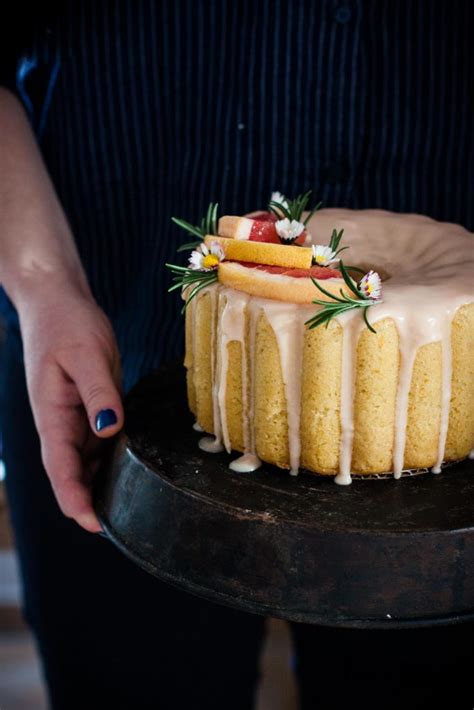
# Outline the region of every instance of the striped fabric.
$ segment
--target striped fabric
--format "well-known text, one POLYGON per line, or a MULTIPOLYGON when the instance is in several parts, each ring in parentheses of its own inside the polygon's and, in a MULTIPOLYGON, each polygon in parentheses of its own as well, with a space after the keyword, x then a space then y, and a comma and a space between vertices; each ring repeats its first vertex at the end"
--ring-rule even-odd
POLYGON ((212 199, 220 202, 220 213, 240 213, 264 206, 274 188, 292 196, 310 187, 325 206, 374 207, 404 212, 419 212, 474 228, 473 43, 474 3, 470 0, 207 0, 128 0, 103 2, 76 1, 38 26, 35 39, 18 64, 17 89, 30 112, 46 160, 71 223, 95 295, 114 323, 123 357, 127 386, 164 360, 181 352, 183 330, 178 296, 165 293, 170 279, 162 264, 176 259, 175 248, 186 237, 170 221, 172 214, 197 222, 212 199))

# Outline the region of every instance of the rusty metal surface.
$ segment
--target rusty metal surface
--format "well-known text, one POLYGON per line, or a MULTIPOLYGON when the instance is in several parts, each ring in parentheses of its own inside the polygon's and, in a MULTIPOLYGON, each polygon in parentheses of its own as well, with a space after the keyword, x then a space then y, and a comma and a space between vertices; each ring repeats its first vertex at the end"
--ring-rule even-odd
POLYGON ((192 419, 186 408, 182 368, 170 368, 142 382, 128 397, 126 434, 122 435, 99 479, 95 503, 107 535, 126 554, 152 574, 193 593, 255 613, 318 624, 378 628, 422 625, 460 621, 474 616, 474 460, 456 464, 437 476, 426 474, 400 480, 358 480, 348 487, 335 486, 332 480, 302 472, 297 479, 269 465, 251 474, 235 474, 228 469, 229 454, 209 455, 197 449, 198 434, 192 430, 192 419))

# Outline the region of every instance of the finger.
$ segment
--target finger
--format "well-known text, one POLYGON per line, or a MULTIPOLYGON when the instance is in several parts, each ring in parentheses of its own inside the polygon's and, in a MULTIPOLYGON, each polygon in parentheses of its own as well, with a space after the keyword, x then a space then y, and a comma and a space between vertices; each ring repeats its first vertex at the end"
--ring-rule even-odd
POLYGON ((42 459, 49 476, 59 506, 64 515, 75 520, 78 524, 86 530, 93 533, 100 532, 101 527, 93 508, 91 488, 85 485, 82 460, 78 451, 73 444, 66 441, 50 437, 44 437, 42 444, 42 459))
POLYGON ((81 447, 87 439, 88 423, 85 413, 82 407, 75 387, 71 388, 71 384, 57 365, 45 369, 41 378, 29 376, 30 397, 36 425, 40 437, 42 460, 60 508, 65 515, 75 520, 85 529, 91 532, 99 532, 101 528, 94 511, 90 486, 87 481, 87 469, 83 464, 80 453, 81 447))
POLYGON ((105 438, 115 435, 123 426, 123 408, 119 392, 114 379, 113 364, 108 362, 106 356, 100 351, 78 353, 72 362, 66 362, 62 363, 65 370, 75 383, 85 408, 91 429, 98 437, 105 438))

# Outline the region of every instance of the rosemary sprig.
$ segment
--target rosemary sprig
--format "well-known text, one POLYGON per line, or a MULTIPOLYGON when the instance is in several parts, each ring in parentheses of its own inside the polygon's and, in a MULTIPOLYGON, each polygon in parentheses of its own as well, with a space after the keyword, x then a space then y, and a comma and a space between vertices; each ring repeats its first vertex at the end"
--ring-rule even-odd
POLYGON ((217 216, 218 208, 218 203, 214 203, 210 202, 209 206, 206 214, 201 221, 200 225, 193 225, 183 219, 172 217, 172 221, 178 226, 199 239, 182 245, 178 248, 177 252, 193 249, 200 245, 206 235, 217 235, 218 231, 218 220, 217 216))
POLYGON ((166 263, 165 266, 169 268, 174 275, 173 279, 174 285, 169 288, 168 292, 193 286, 189 294, 181 311, 183 313, 193 298, 205 287, 218 280, 217 269, 203 271, 166 263))
MULTIPOLYGON (((271 199, 267 208, 280 220, 283 216, 291 221, 294 220, 301 222, 302 215, 306 208, 312 192, 311 189, 305 193, 296 197, 295 199, 291 200, 286 199, 286 205, 271 199)), ((319 202, 309 213, 303 223, 305 226, 317 210, 322 206, 322 202, 319 202)))
MULTIPOLYGON (((363 275, 365 275, 366 271, 358 267, 351 265, 346 265, 345 267, 348 272, 354 271, 359 273, 363 275)), ((337 269, 338 267, 336 266, 335 268, 337 269)))
POLYGON ((345 250, 351 247, 346 246, 339 249, 339 244, 342 238, 345 229, 341 229, 338 233, 336 229, 333 229, 329 245, 329 248, 334 252, 335 256, 344 250, 345 250))
POLYGON ((339 232, 335 229, 333 229, 328 247, 320 244, 313 244, 312 247, 313 256, 312 260, 312 264, 323 267, 332 266, 330 265, 335 264, 333 268, 340 268, 334 262, 341 262, 337 255, 349 247, 338 248, 344 232, 343 228, 339 232))
MULTIPOLYGON (((334 228, 332 234, 329 247, 336 255, 346 249, 351 248, 348 246, 338 249, 338 247, 343 235, 344 229, 339 232, 334 228)), ((365 276, 366 271, 358 267, 351 265, 345 265, 346 271, 352 272, 357 272, 365 276)), ((334 268, 338 268, 336 265, 334 268)))
POLYGON ((312 318, 305 322, 310 330, 323 324, 327 327, 332 319, 336 316, 353 309, 362 308, 362 312, 364 320, 370 332, 377 333, 369 322, 367 316, 367 309, 382 301, 369 298, 362 292, 356 283, 351 277, 341 259, 339 267, 343 278, 348 288, 355 297, 350 296, 341 289, 339 296, 328 291, 324 288, 313 277, 312 280, 317 289, 330 299, 330 301, 316 299, 311 302, 322 307, 312 318))

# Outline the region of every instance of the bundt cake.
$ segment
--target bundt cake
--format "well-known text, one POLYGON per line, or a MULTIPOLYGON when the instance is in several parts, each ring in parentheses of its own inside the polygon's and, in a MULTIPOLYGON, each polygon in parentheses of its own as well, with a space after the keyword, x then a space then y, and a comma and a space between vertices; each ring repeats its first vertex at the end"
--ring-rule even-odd
POLYGON ((417 215, 371 210, 326 209, 315 212, 306 223, 282 219, 286 211, 221 218, 216 234, 207 236, 194 253, 192 271, 215 276, 203 282, 181 280, 186 307, 186 356, 188 401, 200 429, 214 436, 203 439, 199 445, 209 451, 234 450, 243 454, 230 464, 235 471, 253 471, 263 460, 296 474, 300 467, 315 473, 334 476, 339 484, 351 483, 351 474, 365 475, 392 472, 397 479, 404 470, 429 468, 438 473, 443 463, 468 457, 474 446, 474 235, 460 226, 417 215), (325 246, 332 234, 331 247, 337 246, 342 236, 345 247, 345 279, 341 272, 339 251, 325 246), (365 289, 356 275, 366 271, 365 289), (275 222, 279 225, 280 239, 274 240, 275 222), (261 222, 258 236, 252 224, 261 222))

